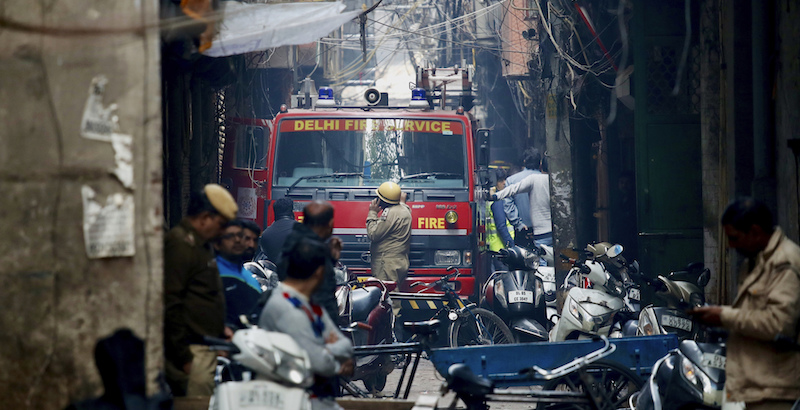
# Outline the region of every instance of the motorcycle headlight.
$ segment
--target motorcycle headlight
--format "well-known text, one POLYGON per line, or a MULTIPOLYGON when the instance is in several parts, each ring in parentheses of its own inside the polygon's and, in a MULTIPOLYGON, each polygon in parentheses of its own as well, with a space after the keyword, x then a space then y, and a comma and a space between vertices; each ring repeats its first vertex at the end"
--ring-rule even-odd
POLYGON ((639 327, 636 333, 642 334, 648 336, 655 334, 655 329, 654 324, 651 317, 648 313, 648 311, 643 311, 640 316, 640 320, 639 327))
POLYGON ((687 358, 683 356, 681 363, 681 373, 685 379, 695 386, 697 390, 705 394, 710 394, 714 392, 711 382, 707 375, 700 370, 687 358))
POLYGON ((284 380, 287 380, 297 385, 307 385, 311 378, 308 364, 306 364, 303 358, 294 356, 278 350, 275 356, 279 356, 279 361, 275 371, 276 374, 284 380))
POLYGON ((581 310, 578 303, 573 299, 570 299, 570 302, 569 309, 571 313, 579 322, 583 322, 583 316, 581 310))

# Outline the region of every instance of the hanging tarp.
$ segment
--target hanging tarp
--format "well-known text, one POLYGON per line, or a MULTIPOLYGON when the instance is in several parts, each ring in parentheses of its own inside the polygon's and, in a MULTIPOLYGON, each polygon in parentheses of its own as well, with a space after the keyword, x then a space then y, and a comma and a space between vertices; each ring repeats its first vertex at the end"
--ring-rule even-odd
POLYGON ((280 46, 306 44, 317 40, 327 35, 348 21, 358 16, 362 11, 343 12, 346 6, 342 1, 263 4, 244 3, 232 1, 220 1, 223 17, 219 25, 219 32, 213 39, 211 47, 202 53, 214 57, 220 57, 264 50, 280 46))

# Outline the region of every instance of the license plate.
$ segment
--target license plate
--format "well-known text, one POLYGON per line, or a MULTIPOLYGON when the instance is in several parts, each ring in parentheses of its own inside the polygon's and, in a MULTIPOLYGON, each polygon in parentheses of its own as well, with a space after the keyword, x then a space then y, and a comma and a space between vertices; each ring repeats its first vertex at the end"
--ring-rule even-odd
POLYGON ((726 357, 721 355, 710 353, 703 353, 701 361, 702 366, 716 368, 716 369, 725 370, 726 362, 726 357))
POLYGON ((239 407, 255 407, 273 409, 285 409, 285 399, 283 396, 283 391, 275 388, 275 386, 266 384, 250 385, 249 388, 239 392, 239 407))
POLYGON ((682 318, 668 315, 662 315, 662 322, 663 326, 679 329, 686 331, 691 331, 692 327, 692 322, 686 318, 682 318))
POLYGON ((309 409, 308 394, 303 388, 295 387, 288 387, 268 380, 252 380, 245 382, 225 382, 216 386, 214 394, 215 409, 241 409, 264 410, 282 410, 309 409))
POLYGON ((509 291, 509 295, 508 302, 511 303, 533 303, 533 291, 509 291))
POLYGON ((629 299, 638 300, 640 300, 640 289, 636 288, 630 288, 628 291, 628 295, 629 299))

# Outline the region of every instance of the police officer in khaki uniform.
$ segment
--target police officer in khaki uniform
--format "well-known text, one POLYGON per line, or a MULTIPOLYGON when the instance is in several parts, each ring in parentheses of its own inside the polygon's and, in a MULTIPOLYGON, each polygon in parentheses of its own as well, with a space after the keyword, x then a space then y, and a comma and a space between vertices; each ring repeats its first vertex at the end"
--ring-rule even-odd
MULTIPOLYGON (((382 280, 396 281, 399 286, 405 280, 409 266, 408 256, 410 249, 411 227, 411 210, 405 202, 406 194, 401 192, 400 186, 393 182, 384 182, 377 190, 378 198, 371 202, 366 222, 367 232, 368 237, 371 241, 370 249, 372 276, 382 280)), ((399 301, 395 301, 392 306, 396 317, 400 309, 399 301)))
POLYGON ((224 337, 225 303, 223 286, 209 241, 220 235, 226 223, 236 217, 237 204, 226 189, 216 184, 208 184, 203 190, 192 195, 186 217, 165 235, 164 258, 164 300, 165 306, 164 327, 165 367, 167 380, 175 396, 210 396, 213 392, 214 384, 213 377, 216 364, 216 353, 200 343, 203 336, 224 337))

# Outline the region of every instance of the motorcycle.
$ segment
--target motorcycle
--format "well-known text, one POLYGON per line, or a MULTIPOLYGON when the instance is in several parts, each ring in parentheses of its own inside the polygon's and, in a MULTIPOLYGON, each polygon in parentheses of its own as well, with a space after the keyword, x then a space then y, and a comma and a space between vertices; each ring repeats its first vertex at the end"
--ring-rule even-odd
POLYGON ((631 410, 675 410, 689 408, 719 409, 722 405, 724 394, 726 354, 725 344, 721 342, 721 336, 717 336, 715 343, 700 343, 693 340, 683 340, 677 349, 673 350, 655 364, 648 380, 640 391, 631 396, 629 402, 631 410))
MULTIPOLYGON (((608 246, 604 244, 588 245, 584 258, 573 260, 573 266, 565 279, 562 290, 568 290, 564 303, 561 316, 549 334, 549 341, 561 341, 569 339, 591 338, 600 335, 607 336, 613 333, 617 336, 621 336, 620 323, 630 319, 635 308, 629 295, 637 293, 631 290, 638 289, 627 273, 627 267, 623 259, 619 259, 619 264, 622 269, 608 268, 624 249, 621 245, 608 246)), ((631 266, 638 271, 638 264, 634 262, 631 266)))
POLYGON ((272 262, 265 259, 244 263, 244 268, 248 270, 255 279, 259 282, 262 292, 273 289, 276 287, 279 282, 276 265, 272 262))
POLYGON ((307 410, 311 409, 310 398, 306 388, 313 384, 314 378, 307 353, 297 344, 291 336, 277 332, 271 332, 258 328, 249 328, 236 331, 231 342, 219 338, 205 337, 205 343, 213 350, 230 352, 232 359, 218 358, 223 363, 218 367, 215 379, 217 383, 209 405, 209 410, 232 410, 246 408, 272 408, 279 404, 281 408, 307 410))
POLYGON ((637 335, 655 335, 671 333, 677 334, 680 339, 702 340, 703 336, 702 328, 685 312, 688 309, 705 305, 704 289, 710 278, 710 271, 701 263, 693 263, 688 265, 686 270, 673 272, 666 276, 659 275, 656 281, 642 276, 642 280, 655 288, 657 297, 665 302, 665 306, 659 306, 649 305, 640 312, 637 331, 637 335))
POLYGON ((539 268, 540 251, 533 251, 517 246, 506 249, 501 249, 497 257, 509 267, 509 271, 495 271, 486 281, 482 290, 482 305, 495 313, 506 322, 511 330, 515 333, 517 340, 521 342, 534 341, 544 341, 548 339, 546 326, 547 322, 545 292, 543 279, 538 272, 539 268))
MULTIPOLYGON (((339 310, 339 327, 345 334, 349 335, 354 346, 389 344, 394 343, 392 328, 394 318, 389 293, 396 288, 396 283, 389 281, 385 282, 373 277, 360 282, 356 276, 351 277, 345 266, 340 266, 335 269, 337 281, 336 297, 339 310)), ((385 386, 387 377, 395 368, 391 355, 387 354, 356 357, 355 370, 350 382, 361 380, 369 393, 381 392, 385 386)), ((351 383, 347 383, 344 387, 352 393, 362 396, 367 395, 351 383)))

